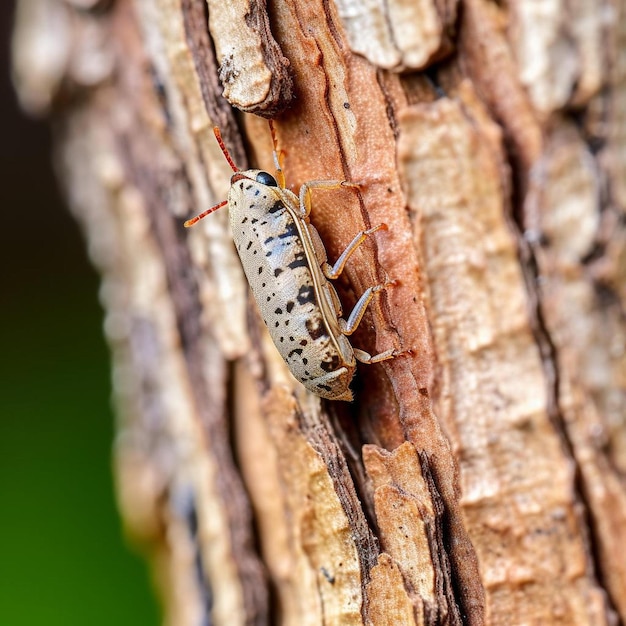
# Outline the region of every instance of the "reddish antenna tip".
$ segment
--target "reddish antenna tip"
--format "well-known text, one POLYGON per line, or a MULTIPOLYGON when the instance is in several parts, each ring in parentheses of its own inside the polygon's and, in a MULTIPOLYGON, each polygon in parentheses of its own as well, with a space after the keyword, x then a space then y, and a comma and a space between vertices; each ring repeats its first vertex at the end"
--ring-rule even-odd
POLYGON ((235 164, 227 149, 223 140, 218 126, 214 126, 213 129, 214 134, 222 152, 234 173, 240 171, 235 164))
POLYGON ((224 200, 218 204, 208 209, 195 217, 188 220, 184 222, 184 227, 189 228, 208 215, 214 212, 228 203, 228 200, 224 200))

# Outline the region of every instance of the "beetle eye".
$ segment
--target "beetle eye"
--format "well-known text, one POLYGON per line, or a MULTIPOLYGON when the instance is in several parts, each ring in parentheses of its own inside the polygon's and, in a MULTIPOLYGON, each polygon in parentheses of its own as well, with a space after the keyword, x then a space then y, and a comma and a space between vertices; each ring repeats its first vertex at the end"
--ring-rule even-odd
POLYGON ((268 173, 264 171, 259 171, 256 176, 256 181, 264 185, 277 187, 278 185, 276 179, 268 173))

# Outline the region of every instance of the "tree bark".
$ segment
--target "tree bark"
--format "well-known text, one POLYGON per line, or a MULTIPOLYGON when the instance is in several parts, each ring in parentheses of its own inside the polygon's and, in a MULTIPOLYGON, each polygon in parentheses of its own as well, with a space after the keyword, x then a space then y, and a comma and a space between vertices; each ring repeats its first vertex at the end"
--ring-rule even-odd
POLYGON ((120 506, 129 534, 146 549, 163 603, 165 624, 598 624, 626 622, 626 95, 626 3, 622 0, 596 2, 455 0, 334 0, 231 0, 79 0, 19 0, 14 43, 14 75, 24 108, 50 113, 56 134, 56 161, 71 209, 84 228, 91 258, 100 271, 119 422, 115 452, 120 506), (211 133, 217 124, 238 167, 274 170, 269 126, 263 118, 274 118, 288 186, 296 191, 306 180, 337 179, 359 183, 353 188, 314 192, 312 219, 333 261, 359 230, 387 224, 354 254, 337 286, 346 311, 370 285, 398 281, 372 303, 351 343, 370 352, 404 351, 393 360, 358 368, 354 403, 321 401, 293 379, 271 342, 250 295, 230 235, 226 208, 185 232, 182 221, 226 197, 231 171, 211 133))

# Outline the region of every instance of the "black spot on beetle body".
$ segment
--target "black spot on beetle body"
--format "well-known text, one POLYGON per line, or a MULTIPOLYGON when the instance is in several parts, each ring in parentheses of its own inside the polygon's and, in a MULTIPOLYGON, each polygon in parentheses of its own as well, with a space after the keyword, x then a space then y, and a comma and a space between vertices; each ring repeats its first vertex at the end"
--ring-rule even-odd
POLYGON ((287 302, 286 307, 287 312, 290 313, 294 307, 295 305, 295 303, 291 300, 287 302))
POLYGON ((252 241, 249 241, 247 245, 246 250, 249 250, 253 243, 252 241))
POLYGON ((312 340, 316 340, 325 335, 325 331, 320 319, 314 320, 309 318, 306 321, 305 325, 308 333, 312 340))
POLYGON ((295 354, 297 354, 299 357, 302 353, 304 351, 300 348, 298 348, 291 350, 288 354, 288 358, 290 358, 295 354))
POLYGON ((297 298, 298 304, 302 305, 314 302, 314 290, 312 286, 308 285, 302 285, 298 292, 297 298))
POLYGON ((266 244, 267 244, 273 241, 274 239, 274 237, 272 236, 268 236, 263 243, 266 244))
POLYGON ((339 363, 339 356, 335 354, 331 357, 330 361, 326 360, 321 360, 320 367, 326 372, 330 372, 334 371, 338 369, 339 363))
POLYGON ((283 312, 281 308, 279 307, 277 308, 276 308, 274 312, 276 313, 274 314, 278 314, 281 315, 283 312))
POLYGON ((307 267, 308 265, 306 259, 298 259, 296 258, 295 260, 288 264, 288 268, 293 269, 295 269, 299 267, 307 267))
POLYGON ((281 268, 276 268, 274 271, 274 276, 277 277, 283 272, 283 269, 281 268))
POLYGON ((258 273, 259 275, 263 272, 263 268, 261 265, 258 269, 258 273))
POLYGON ((295 237, 299 235, 297 229, 295 222, 291 221, 285 226, 283 231, 278 236, 279 239, 283 239, 291 237, 295 237))

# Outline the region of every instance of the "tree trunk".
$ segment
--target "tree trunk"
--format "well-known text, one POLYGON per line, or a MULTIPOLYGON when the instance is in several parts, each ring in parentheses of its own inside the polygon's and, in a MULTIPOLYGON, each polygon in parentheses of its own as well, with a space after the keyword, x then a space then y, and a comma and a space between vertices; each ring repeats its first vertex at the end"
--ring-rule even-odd
POLYGON ((56 134, 56 160, 72 211, 84 227, 91 257, 100 271, 119 420, 116 450, 119 502, 128 531, 147 550, 164 605, 164 623, 180 626, 203 624, 603 624, 626 620, 626 183, 626 1, 593 2, 454 0, 381 1, 258 0, 199 0, 20 0, 14 42, 14 70, 21 101, 31 112, 51 111, 56 134), (346 312, 371 285, 397 281, 373 301, 351 343, 373 354, 396 348, 397 358, 357 369, 354 402, 321 401, 293 379, 273 346, 252 300, 230 234, 226 208, 185 232, 182 221, 227 197, 231 171, 211 132, 218 124, 237 167, 275 170, 266 118, 273 117, 289 189, 315 179, 355 181, 360 187, 313 191, 312 219, 333 262, 358 231, 385 223, 352 257, 337 285, 346 312))

